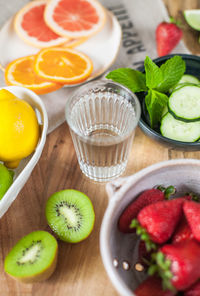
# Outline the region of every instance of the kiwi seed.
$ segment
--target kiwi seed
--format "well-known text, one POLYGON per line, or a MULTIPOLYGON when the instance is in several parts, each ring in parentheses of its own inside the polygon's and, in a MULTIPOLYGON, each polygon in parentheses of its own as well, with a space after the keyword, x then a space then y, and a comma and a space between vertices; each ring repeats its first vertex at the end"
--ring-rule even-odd
POLYGON ((55 269, 57 260, 57 253, 58 245, 56 239, 49 233, 45 231, 36 231, 30 233, 17 242, 17 243, 12 249, 6 257, 4 263, 4 268, 7 274, 16 279, 22 282, 28 283, 42 281, 50 277, 55 269))
POLYGON ((64 190, 54 193, 48 200, 46 206, 46 215, 47 221, 52 230, 55 232, 60 239, 67 242, 76 243, 85 239, 90 234, 92 230, 94 225, 95 215, 94 211, 93 206, 89 198, 83 193, 76 190, 68 189, 69 190, 64 190))

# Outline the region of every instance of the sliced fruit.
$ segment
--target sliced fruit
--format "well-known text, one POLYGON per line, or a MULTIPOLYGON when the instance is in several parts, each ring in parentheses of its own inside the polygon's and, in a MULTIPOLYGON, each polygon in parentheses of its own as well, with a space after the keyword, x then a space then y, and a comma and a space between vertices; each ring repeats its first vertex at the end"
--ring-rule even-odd
POLYGON ((190 26, 194 29, 200 31, 200 9, 195 9, 191 10, 186 10, 184 11, 184 15, 185 19, 189 26, 190 26))
POLYGON ((11 185, 13 181, 13 178, 14 172, 7 169, 4 165, 0 163, 0 199, 2 199, 2 198, 8 189, 11 185))
POLYGON ((47 81, 43 78, 37 76, 33 68, 33 62, 35 58, 35 56, 27 56, 15 60, 8 64, 5 70, 5 80, 8 85, 13 85, 25 87, 33 91, 38 94, 43 94, 51 92, 56 90, 62 87, 62 85, 57 83, 47 81))
POLYGON ((62 36, 74 38, 90 36, 98 32, 103 26, 105 22, 105 10, 97 1, 93 0, 50 0, 45 9, 44 16, 45 20, 47 24, 53 31, 62 36))
POLYGON ((82 38, 77 38, 69 39, 69 41, 68 41, 62 45, 63 47, 72 48, 73 48, 80 45, 89 39, 87 38, 89 37, 80 37, 82 38))
POLYGON ((88 237, 91 232, 93 228, 95 217, 93 206, 90 200, 86 195, 81 192, 74 190, 63 190, 53 194, 48 200, 46 206, 46 215, 47 221, 52 230, 56 233, 61 240, 72 243, 76 243, 81 241, 88 237))
POLYGON ((173 115, 168 112, 162 119, 160 129, 161 133, 164 137, 172 139, 177 141, 188 142, 193 142, 197 141, 200 137, 200 121, 192 122, 184 122, 180 120, 175 119, 173 115))
POLYGON ((22 282, 28 283, 40 281, 48 279, 55 269, 57 261, 57 253, 58 247, 56 239, 52 235, 45 231, 36 231, 31 233, 30 233, 17 242, 17 243, 12 249, 6 257, 4 264, 4 268, 7 274, 16 279, 22 282))
POLYGON ((47 80, 65 84, 75 84, 81 82, 85 80, 89 77, 93 70, 93 66, 92 62, 89 57, 78 51, 73 49, 58 47, 53 48, 44 49, 39 52, 36 56, 34 66, 35 72, 42 78, 47 80))
POLYGON ((36 1, 31 1, 20 10, 16 15, 14 21, 14 27, 16 32, 21 39, 27 43, 38 48, 42 48, 51 46, 55 46, 63 44, 70 40, 66 36, 65 38, 60 36, 50 29, 46 24, 43 17, 46 4, 49 1, 43 0, 38 0, 36 1))

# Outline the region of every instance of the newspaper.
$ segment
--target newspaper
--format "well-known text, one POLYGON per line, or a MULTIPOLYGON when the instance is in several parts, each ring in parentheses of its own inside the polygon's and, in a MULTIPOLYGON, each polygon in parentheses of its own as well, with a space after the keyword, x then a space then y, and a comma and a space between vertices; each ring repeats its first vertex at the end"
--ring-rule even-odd
MULTIPOLYGON (((144 60, 147 55, 153 59, 157 57, 155 37, 155 31, 158 24, 163 21, 167 21, 169 18, 166 8, 162 0, 100 0, 101 3, 116 16, 121 26, 122 32, 122 40, 120 49, 116 60, 109 70, 118 68, 119 67, 128 67, 137 68, 142 65, 144 60)), ((76 87, 64 88, 48 94, 40 96, 44 103, 48 114, 49 123, 49 127, 48 131, 49 133, 65 121, 65 105, 69 96, 73 95, 78 86, 76 87)), ((1 12, 0 23, 1 28, 6 21, 14 15, 19 9, 25 5, 28 1, 24 0, 16 0, 8 1, 0 0, 0 9, 1 12)), ((172 53, 189 53, 189 52, 182 40, 178 46, 174 49, 172 53)), ((5 85, 3 74, 1 72, 0 81, 1 86, 5 85)), ((5 45, 5 51, 6 49, 6 43, 5 45)))

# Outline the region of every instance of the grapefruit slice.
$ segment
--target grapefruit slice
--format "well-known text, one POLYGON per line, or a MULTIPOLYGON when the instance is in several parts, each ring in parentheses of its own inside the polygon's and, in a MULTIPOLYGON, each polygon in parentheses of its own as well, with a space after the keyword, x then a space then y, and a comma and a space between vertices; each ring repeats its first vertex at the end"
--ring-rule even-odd
POLYGON ((89 77, 93 70, 93 66, 92 62, 89 57, 78 51, 73 49, 58 47, 53 48, 43 49, 36 55, 34 69, 37 74, 44 79, 64 84, 75 84, 81 82, 85 80, 89 77))
POLYGON ((8 64, 5 70, 5 78, 6 84, 11 85, 13 85, 25 87, 33 91, 38 94, 43 94, 51 92, 56 90, 62 87, 62 85, 47 81, 45 79, 38 77, 34 71, 33 64, 35 57, 33 54, 32 56, 28 56, 17 59, 8 64))
POLYGON ((42 48, 64 44, 66 42, 70 39, 65 37, 65 38, 60 36, 50 29, 46 24, 44 20, 44 12, 47 0, 39 0, 35 1, 32 1, 23 7, 16 15, 14 21, 14 27, 16 32, 21 39, 25 42, 35 47, 42 48))
POLYGON ((104 8, 95 0, 50 0, 45 9, 44 16, 46 22, 49 27, 56 33, 62 36, 76 38, 90 36, 98 32, 103 26, 105 22, 106 14, 104 8))

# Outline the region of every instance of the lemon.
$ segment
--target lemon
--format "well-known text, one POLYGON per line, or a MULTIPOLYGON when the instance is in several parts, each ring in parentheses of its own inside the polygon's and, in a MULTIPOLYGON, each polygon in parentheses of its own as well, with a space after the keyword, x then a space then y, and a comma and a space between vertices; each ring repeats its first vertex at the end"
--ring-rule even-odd
POLYGON ((37 118, 35 112, 31 106, 27 102, 23 100, 18 98, 6 89, 2 89, 0 92, 0 161, 3 161, 6 166, 10 168, 16 168, 21 160, 31 154, 35 149, 37 145, 39 138, 39 126, 37 118))
POLYGON ((6 192, 13 182, 13 178, 14 172, 9 170, 1 163, 0 164, 0 199, 2 199, 2 198, 6 192))

